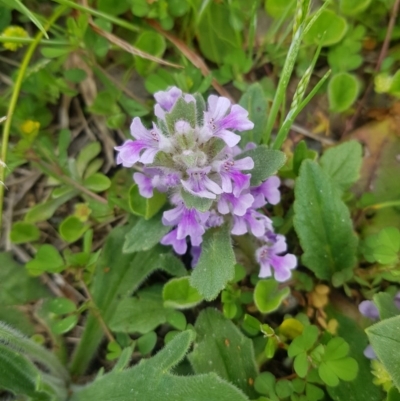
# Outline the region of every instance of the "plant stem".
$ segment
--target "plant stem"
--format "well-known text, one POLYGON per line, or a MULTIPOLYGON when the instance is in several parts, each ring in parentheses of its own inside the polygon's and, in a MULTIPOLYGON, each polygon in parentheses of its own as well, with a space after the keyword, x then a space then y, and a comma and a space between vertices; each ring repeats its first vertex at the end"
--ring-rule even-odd
MULTIPOLYGON (((15 83, 12 94, 7 113, 7 118, 4 125, 2 142, 1 153, 1 161, 6 164, 9 138, 11 128, 12 118, 15 111, 23 80, 25 76, 27 68, 36 48, 42 39, 45 32, 39 31, 34 40, 30 45, 27 50, 22 61, 15 83)), ((45 31, 49 30, 51 26, 62 14, 66 9, 65 5, 56 9, 45 26, 45 31)), ((0 231, 1 233, 2 222, 4 191, 5 186, 0 184, 0 231)), ((0 164, 0 182, 5 182, 5 170, 7 166, 0 164)))
MULTIPOLYGON (((0 35, 0 43, 15 43, 28 44, 32 43, 36 41, 36 38, 31 38, 11 37, 1 37, 0 35)), ((70 42, 66 41, 58 40, 49 40, 44 39, 40 40, 41 45, 42 44, 49 45, 55 45, 59 46, 60 45, 65 46, 70 45, 70 42)))

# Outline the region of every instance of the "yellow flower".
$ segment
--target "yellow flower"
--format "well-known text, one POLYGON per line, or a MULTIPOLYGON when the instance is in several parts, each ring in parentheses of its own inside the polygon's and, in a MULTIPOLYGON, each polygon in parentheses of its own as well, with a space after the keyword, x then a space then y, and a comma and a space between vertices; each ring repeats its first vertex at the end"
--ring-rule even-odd
POLYGON ((373 383, 378 386, 381 385, 385 391, 388 391, 393 385, 392 380, 389 374, 381 363, 377 360, 371 360, 371 373, 376 377, 373 379, 373 383))
MULTIPOLYGON (((9 26, 2 32, 1 37, 5 37, 5 38, 9 37, 18 38, 28 38, 29 36, 27 32, 21 27, 17 26, 9 26)), ((23 46, 23 43, 13 42, 3 42, 3 47, 11 51, 15 51, 19 48, 23 46)))
POLYGON ((38 132, 40 127, 40 123, 37 121, 29 120, 25 120, 21 125, 20 127, 23 134, 24 134, 27 136, 36 136, 38 132))

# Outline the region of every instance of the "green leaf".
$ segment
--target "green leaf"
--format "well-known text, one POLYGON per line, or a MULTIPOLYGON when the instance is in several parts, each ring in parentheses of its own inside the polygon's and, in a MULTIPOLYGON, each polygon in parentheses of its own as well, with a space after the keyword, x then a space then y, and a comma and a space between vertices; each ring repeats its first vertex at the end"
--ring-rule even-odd
POLYGON ((256 391, 260 394, 266 395, 268 396, 272 394, 275 394, 274 390, 275 388, 275 384, 276 380, 273 374, 269 372, 261 372, 257 377, 254 383, 254 387, 256 391))
POLYGON ((50 200, 39 204, 32 207, 24 217, 24 221, 28 223, 35 223, 43 221, 50 219, 59 207, 74 197, 78 192, 73 190, 69 190, 69 191, 60 196, 55 199, 50 200))
POLYGON ((362 161, 362 148, 359 142, 355 141, 347 141, 343 143, 327 150, 324 153, 320 160, 320 164, 325 173, 329 175, 331 179, 341 191, 348 190, 358 179, 360 175, 360 169, 362 161))
POLYGON ((62 334, 66 333, 74 328, 78 322, 79 317, 76 315, 73 315, 66 317, 61 320, 58 321, 53 325, 52 330, 53 330, 55 334, 62 334))
POLYGON ((137 342, 137 346, 139 350, 142 355, 146 355, 150 353, 154 348, 156 346, 157 340, 157 334, 153 331, 150 332, 145 334, 138 338, 137 342))
POLYGON ((50 294, 37 278, 29 277, 24 267, 15 261, 10 253, 1 252, 0 255, 0 303, 2 306, 13 305, 23 305, 49 296, 50 294))
MULTIPOLYGON (((39 395, 36 391, 37 385, 40 381, 40 373, 38 369, 19 352, 11 349, 0 343, 0 388, 7 390, 19 395, 26 395, 32 397, 38 397, 39 395)), ((47 397, 42 399, 48 399, 47 397)))
POLYGON ((60 297, 54 299, 50 302, 49 307, 50 312, 51 312, 57 315, 61 315, 70 313, 75 311, 76 310, 76 306, 74 302, 69 299, 60 297))
POLYGON ((261 145, 254 149, 249 150, 241 153, 236 159, 241 159, 245 157, 251 157, 254 162, 254 168, 248 171, 251 175, 251 186, 256 186, 261 184, 267 178, 277 172, 284 164, 286 160, 286 157, 284 153, 280 151, 271 149, 264 145, 261 145))
POLYGON ((169 310, 167 313, 167 323, 171 325, 174 328, 181 331, 185 330, 185 329, 187 325, 187 321, 185 316, 182 312, 173 310, 169 310))
POLYGON ((162 224, 162 213, 159 213, 149 220, 140 219, 130 231, 126 235, 123 247, 123 253, 130 253, 148 250, 154 247, 162 238, 165 235, 169 232, 171 228, 162 224))
POLYGON ((71 243, 76 241, 83 236, 84 233, 88 230, 89 226, 81 221, 78 217, 74 216, 69 216, 63 220, 59 227, 60 237, 65 241, 71 243))
POLYGON ((292 342, 289 347, 288 352, 289 357, 293 357, 303 352, 311 349, 315 343, 318 337, 319 333, 318 328, 313 325, 308 325, 310 326, 305 326, 303 331, 301 335, 295 338, 292 342))
POLYGON ((360 87, 358 79, 352 74, 346 72, 342 72, 334 75, 331 79, 328 86, 328 97, 331 111, 336 112, 342 112, 350 108, 357 98, 358 96, 360 87))
POLYGON ((68 80, 74 83, 79 83, 86 79, 87 75, 85 71, 83 69, 77 68, 69 68, 71 69, 64 70, 63 73, 64 77, 68 80))
MULTIPOLYGON (((370 361, 363 354, 365 347, 369 344, 364 331, 352 317, 348 317, 334 310, 330 307, 327 312, 330 318, 335 318, 338 322, 338 335, 342 337, 350 345, 349 355, 357 360, 359 371, 357 376, 352 382, 347 382, 341 381, 337 387, 328 387, 327 389, 330 397, 335 401, 346 401, 350 400, 359 401, 382 401, 384 397, 381 387, 376 386, 373 382, 374 377, 371 372, 370 361)), ((355 306, 344 304, 343 306, 345 314, 355 306)))
MULTIPOLYGON (((92 142, 83 147, 83 148, 79 153, 76 160, 76 167, 79 177, 83 177, 85 170, 91 160, 92 161, 101 151, 101 146, 100 142, 92 142)), ((106 110, 109 112, 109 109, 106 110)))
POLYGON ((251 397, 255 396, 254 387, 248 383, 250 379, 254 380, 258 373, 255 361, 252 341, 243 335, 234 324, 215 309, 209 308, 200 313, 195 325, 197 335, 194 349, 188 358, 196 374, 202 374, 214 372, 224 379, 234 384, 244 392, 251 397))
POLYGON ((399 360, 400 340, 399 336, 400 316, 394 316, 396 317, 389 318, 375 324, 366 329, 367 334, 374 351, 391 377, 396 387, 400 390, 400 366, 398 362, 399 360))
POLYGON ((287 298, 290 293, 290 289, 287 287, 280 290, 278 288, 278 283, 273 279, 267 279, 265 280, 261 280, 257 282, 254 292, 254 301, 258 310, 262 313, 266 314, 277 310, 283 301, 283 300, 287 298))
POLYGON ((340 198, 339 194, 327 174, 316 163, 306 159, 302 164, 295 188, 295 197, 294 208, 295 214, 293 223, 300 240, 304 253, 301 261, 321 279, 330 280, 334 273, 352 269, 356 263, 357 239, 353 232, 352 222, 347 208, 340 198))
POLYGON ((345 358, 330 360, 327 363, 331 370, 336 374, 339 379, 346 381, 353 381, 356 377, 358 373, 358 365, 355 359, 350 357, 345 358))
POLYGON ((54 246, 47 244, 40 246, 34 258, 26 264, 26 267, 30 273, 35 275, 39 275, 45 272, 57 273, 63 270, 64 266, 64 261, 58 251, 54 246))
MULTIPOLYGON (((124 244, 124 238, 130 227, 121 227, 114 230, 109 234, 101 255, 96 265, 96 269, 91 288, 92 296, 95 303, 100 311, 105 322, 108 323, 114 315, 116 309, 120 303, 120 299, 126 298, 131 295, 148 276, 156 270, 164 267, 164 265, 168 260, 163 253, 163 248, 159 247, 146 252, 141 252, 134 255, 122 253, 122 248, 124 244)), ((93 356, 96 352, 104 334, 102 329, 96 316, 89 314, 85 325, 85 329, 72 361, 71 371, 78 373, 84 372, 93 356)))
POLYGON ((299 377, 304 378, 307 374, 309 368, 309 364, 308 357, 306 353, 307 352, 302 352, 295 357, 293 367, 295 371, 298 375, 299 377))
MULTIPOLYGON (((143 51, 156 57, 161 57, 165 51, 166 45, 164 37, 158 33, 151 31, 143 31, 138 37, 135 43, 136 48, 143 51)), ((139 74, 143 76, 146 76, 154 70, 157 65, 154 61, 142 58, 138 56, 134 56, 136 69, 139 74)))
POLYGON ((185 204, 186 208, 194 208, 201 212, 203 212, 208 211, 211 207, 214 201, 213 199, 199 198, 201 197, 195 196, 184 190, 181 190, 181 195, 185 204))
POLYGON ((199 304, 203 299, 197 290, 190 285, 190 276, 175 278, 168 281, 164 286, 163 290, 163 294, 164 306, 179 309, 184 309, 191 308, 199 304))
POLYGON ((324 391, 320 388, 310 383, 307 383, 305 388, 305 392, 307 399, 307 401, 317 401, 323 399, 325 395, 324 391))
POLYGON ((139 364, 124 371, 112 372, 105 375, 74 393, 71 397, 71 401, 89 401, 104 400, 125 401, 128 395, 131 401, 152 400, 175 401, 188 401, 188 397, 193 401, 248 401, 247 397, 239 390, 213 373, 196 376, 178 376, 171 374, 170 370, 183 359, 190 346, 194 336, 193 331, 186 331, 177 335, 155 356, 149 359, 145 359, 139 364))
POLYGON ((131 212, 134 214, 148 219, 152 217, 162 208, 166 201, 166 195, 155 190, 154 190, 152 198, 145 198, 140 195, 138 186, 137 184, 133 184, 130 189, 129 194, 129 204, 131 212))
POLYGON ((249 118, 254 124, 254 129, 241 133, 241 146, 244 147, 247 143, 252 142, 259 144, 261 141, 263 135, 267 120, 268 103, 262 87, 259 83, 254 83, 248 87, 240 99, 239 104, 249 112, 249 118))
POLYGON ((340 0, 340 11, 345 15, 354 15, 358 14, 362 12, 370 5, 371 1, 372 0, 340 0))
POLYGON ((397 262, 398 258, 398 254, 400 246, 400 233, 398 229, 394 227, 384 227, 379 233, 373 246, 373 255, 376 261, 382 264, 393 264, 397 262))
POLYGON ((21 221, 17 221, 19 222, 14 223, 11 230, 10 237, 12 243, 18 244, 35 241, 40 238, 40 232, 38 228, 34 224, 21 221))
POLYGON ((283 2, 280 0, 269 0, 265 2, 265 6, 266 12, 272 16, 274 18, 279 19, 283 17, 287 17, 286 18, 294 13, 296 7, 296 3, 294 0, 290 0, 285 2, 283 2))
POLYGON ((339 383, 339 378, 327 363, 323 362, 318 368, 318 372, 320 377, 327 386, 334 387, 338 385, 339 383))
POLYGON ((293 159, 293 172, 297 175, 299 174, 299 170, 301 165, 304 160, 309 159, 314 160, 317 158, 317 154, 314 150, 309 150, 305 141, 301 140, 297 145, 294 152, 293 159))
POLYGON ((175 132, 175 123, 178 121, 183 119, 190 124, 190 126, 194 128, 196 125, 196 105, 194 101, 186 102, 181 96, 176 102, 173 108, 170 112, 165 114, 165 119, 168 129, 171 134, 175 132))
POLYGON ((325 47, 333 45, 339 42, 344 36, 347 30, 347 24, 346 20, 342 17, 338 15, 333 11, 329 10, 324 10, 318 17, 305 35, 304 37, 304 41, 309 44, 313 43, 320 44, 325 47))
POLYGON ((393 296, 387 293, 381 292, 375 294, 373 298, 374 303, 379 311, 379 316, 381 320, 387 319, 396 316, 400 314, 400 310, 397 307, 394 302, 393 296))
POLYGON ((275 386, 276 395, 282 399, 284 399, 290 397, 293 392, 293 388, 291 382, 288 380, 284 379, 279 381, 278 381, 275 386))
POLYGON ((343 358, 347 356, 349 352, 349 346, 347 342, 343 339, 339 337, 336 337, 329 341, 329 342, 326 347, 325 352, 323 357, 325 361, 328 360, 332 360, 339 359, 343 358))
POLYGON ((157 292, 147 290, 139 291, 136 297, 123 299, 119 302, 115 311, 109 323, 110 330, 127 333, 138 333, 145 334, 155 329, 160 325, 166 322, 167 311, 163 306, 161 292, 161 288, 157 292))
POLYGON ((101 173, 94 173, 88 177, 83 181, 83 185, 88 189, 94 192, 102 192, 108 189, 111 185, 111 181, 108 177, 101 173))
POLYGON ((197 36, 201 52, 209 60, 218 64, 221 64, 226 56, 237 49, 241 47, 240 36, 236 34, 229 21, 229 16, 231 13, 229 5, 224 3, 217 3, 213 1, 205 3, 204 11, 198 15, 199 20, 197 28, 197 36))
POLYGON ((206 300, 210 301, 216 298, 221 290, 225 287, 226 283, 234 278, 235 270, 235 256, 232 248, 229 225, 225 225, 222 227, 208 230, 204 236, 202 246, 202 250, 199 261, 190 278, 190 283, 206 300))

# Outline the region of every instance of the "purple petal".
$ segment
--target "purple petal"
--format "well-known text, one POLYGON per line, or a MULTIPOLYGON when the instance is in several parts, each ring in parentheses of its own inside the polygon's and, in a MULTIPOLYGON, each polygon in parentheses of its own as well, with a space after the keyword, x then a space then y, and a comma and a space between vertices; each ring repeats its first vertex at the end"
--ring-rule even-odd
POLYGON ((126 140, 123 145, 113 148, 118 151, 117 160, 117 164, 121 164, 125 167, 131 167, 140 160, 140 152, 147 146, 139 141, 126 140))
POLYGON ((229 114, 223 118, 220 122, 220 129, 233 129, 238 131, 242 131, 249 130, 254 128, 254 123, 248 119, 248 111, 243 108, 242 106, 238 105, 233 105, 229 114))
POLYGON ((141 173, 134 173, 133 176, 134 181, 135 181, 138 186, 140 195, 146 198, 151 198, 153 195, 153 187, 151 178, 141 173))
POLYGON ((161 240, 160 243, 164 245, 172 245, 176 253, 182 255, 186 253, 187 248, 187 244, 185 239, 177 239, 177 229, 174 229, 169 233, 164 236, 161 240))
POLYGON ((367 300, 363 301, 359 304, 359 310, 362 315, 369 318, 373 320, 378 320, 379 318, 379 313, 378 309, 375 304, 371 301, 367 300))
POLYGON ((235 168, 239 170, 250 170, 254 168, 254 162, 252 158, 250 157, 246 157, 242 159, 235 160, 235 168))
POLYGON ((154 94, 154 97, 158 103, 164 110, 168 112, 172 110, 173 107, 178 99, 178 98, 182 96, 182 92, 179 88, 175 87, 173 87, 165 91, 159 91, 154 94))
POLYGON ((214 120, 214 121, 218 121, 224 117, 228 110, 231 105, 231 104, 230 100, 224 97, 219 97, 215 95, 211 95, 208 99, 208 111, 210 118, 214 120))
POLYGON ((142 154, 140 158, 140 161, 144 164, 151 164, 154 160, 155 157, 159 150, 154 148, 147 148, 142 154))
POLYGON ((286 239, 283 235, 278 235, 275 235, 275 240, 272 246, 271 247, 271 252, 275 254, 280 254, 284 252, 286 252, 287 248, 286 239))
POLYGON ((288 254, 281 256, 273 255, 270 260, 275 272, 274 271, 274 276, 277 281, 282 282, 287 281, 291 276, 291 270, 297 266, 297 260, 294 254, 288 254))
POLYGON ((240 136, 230 131, 226 130, 220 130, 214 135, 217 137, 218 137, 224 141, 229 147, 233 147, 237 145, 240 142, 241 138, 240 136))
POLYGON ((144 127, 139 117, 135 117, 132 121, 131 125, 130 126, 130 130, 131 134, 134 138, 139 139, 145 140, 149 139, 149 134, 148 130, 144 127))
POLYGON ((365 354, 363 355, 369 359, 377 359, 377 356, 374 351, 371 345, 368 345, 365 349, 363 353, 365 354))
POLYGON ((277 176, 273 176, 269 178, 262 184, 261 185, 263 194, 270 204, 275 205, 280 202, 280 193, 279 188, 280 184, 280 180, 277 176))
POLYGON ((169 225, 174 225, 178 224, 181 219, 183 214, 186 209, 183 204, 181 204, 176 207, 167 211, 164 211, 162 219, 163 224, 168 226, 169 225))
POLYGON ((234 216, 234 223, 231 232, 234 235, 242 235, 246 233, 247 233, 247 227, 246 222, 244 217, 234 216))
POLYGON ((180 239, 186 238, 186 236, 190 236, 191 240, 194 245, 199 245, 202 240, 201 238, 205 231, 205 229, 198 221, 197 216, 198 212, 194 209, 186 209, 182 215, 180 222, 178 224, 177 238, 180 239))

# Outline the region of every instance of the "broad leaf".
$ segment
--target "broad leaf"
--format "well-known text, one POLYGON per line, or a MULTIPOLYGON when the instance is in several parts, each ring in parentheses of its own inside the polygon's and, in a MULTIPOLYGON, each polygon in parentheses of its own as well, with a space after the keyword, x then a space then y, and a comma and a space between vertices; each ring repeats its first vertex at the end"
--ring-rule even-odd
POLYGON ((202 302, 203 298, 202 297, 197 290, 190 285, 190 278, 189 276, 172 279, 165 284, 163 290, 163 294, 164 306, 179 309, 184 309, 191 308, 202 302))
POLYGON ((362 161, 362 147, 357 141, 347 141, 324 152, 324 153, 320 160, 321 167, 330 177, 340 190, 347 190, 356 182, 360 175, 360 169, 362 161))
POLYGON ((345 270, 350 271, 356 264, 357 239, 354 234, 349 212, 346 206, 342 201, 337 190, 326 173, 320 168, 318 164, 306 159, 302 164, 299 177, 296 181, 294 210, 295 212, 294 225, 304 252, 301 262, 315 273, 318 278, 329 280, 334 274, 345 270))
POLYGON ((242 106, 249 112, 249 118, 254 124, 254 128, 241 134, 242 139, 240 143, 242 147, 251 142, 258 144, 260 143, 266 126, 268 105, 267 100, 262 87, 259 83, 254 83, 248 87, 242 96, 239 103, 242 106))
POLYGON ((249 150, 242 153, 235 158, 240 159, 247 157, 251 157, 254 162, 254 168, 248 172, 251 174, 251 185, 256 186, 260 184, 264 181, 270 176, 277 172, 284 164, 286 160, 286 157, 284 153, 280 151, 271 149, 264 145, 261 145, 254 149, 249 150))
POLYGON ((222 227, 208 230, 204 237, 201 255, 198 263, 191 276, 190 283, 206 300, 212 300, 216 298, 221 290, 225 287, 226 283, 234 278, 235 272, 235 256, 232 247, 230 234, 228 225, 222 227))
POLYGON ((107 374, 73 394, 70 401, 92 401, 105 400, 126 401, 128 397, 130 401, 156 400, 171 401, 233 401, 248 401, 247 397, 239 390, 231 384, 223 380, 213 373, 191 376, 178 376, 170 373, 171 369, 183 359, 193 340, 193 332, 185 331, 174 338, 157 355, 150 359, 144 360, 138 365, 124 371, 112 372, 107 374))
POLYGON ((359 92, 360 86, 359 82, 356 76, 345 72, 336 74, 332 77, 329 83, 328 88, 328 96, 330 108, 333 112, 342 112, 350 108, 357 98, 359 92))
POLYGON ((149 220, 141 219, 136 223, 134 227, 130 229, 126 235, 122 251, 125 253, 130 253, 149 250, 154 247, 171 228, 163 225, 161 219, 162 214, 160 213, 149 220))
POLYGON ((209 308, 200 313, 195 325, 197 335, 193 352, 189 356, 190 362, 197 374, 215 372, 222 378, 233 383, 249 396, 253 398, 256 394, 253 387, 250 383, 258 375, 258 371, 255 361, 252 341, 241 333, 235 325, 215 309, 209 308))
POLYGON ((390 375, 397 388, 400 389, 400 367, 399 363, 400 353, 400 338, 399 334, 400 320, 400 316, 395 316, 375 324, 366 329, 367 334, 374 351, 390 375))

